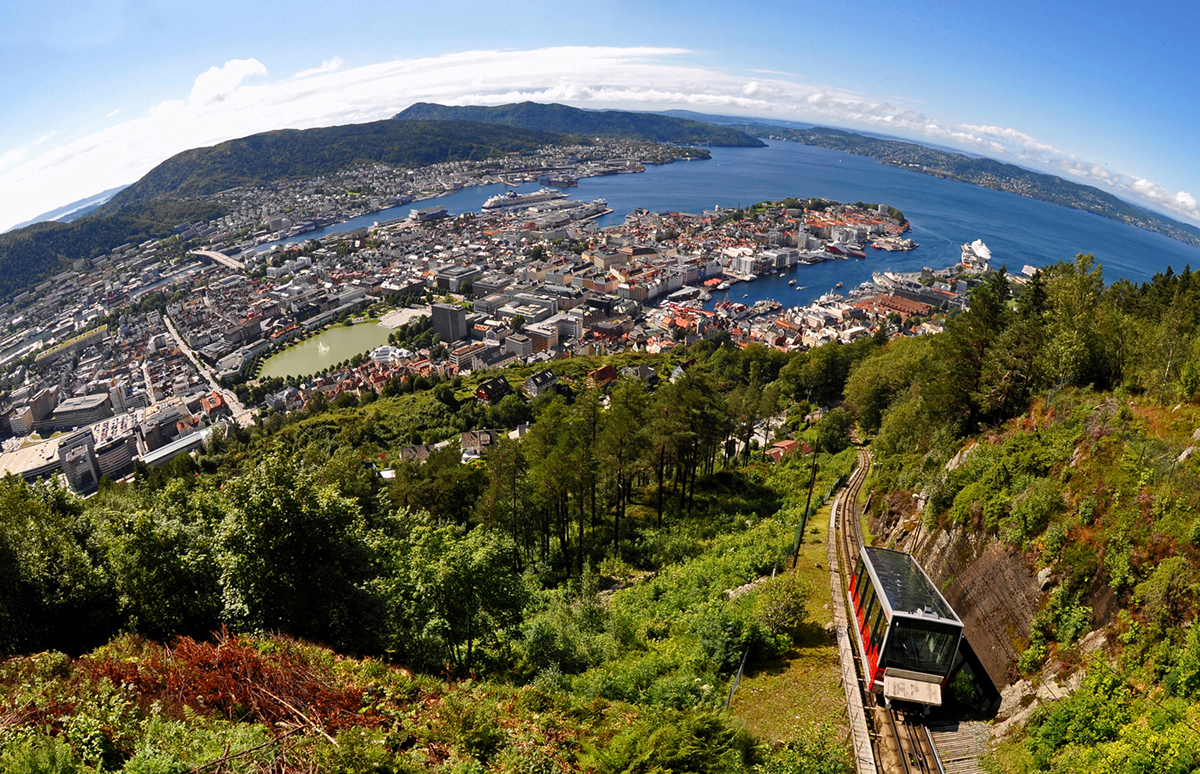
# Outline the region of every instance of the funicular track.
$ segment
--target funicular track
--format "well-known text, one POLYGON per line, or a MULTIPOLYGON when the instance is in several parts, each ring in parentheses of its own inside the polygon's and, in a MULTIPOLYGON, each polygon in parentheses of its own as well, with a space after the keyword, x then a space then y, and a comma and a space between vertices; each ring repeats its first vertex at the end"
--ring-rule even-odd
MULTIPOLYGON (((861 671, 861 664, 855 645, 855 663, 858 668, 858 685, 867 714, 874 719, 875 732, 873 736, 875 770, 884 774, 944 774, 932 736, 921 714, 905 712, 884 706, 866 684, 861 671)), ((859 449, 858 464, 836 506, 841 510, 835 516, 838 532, 838 558, 843 578, 848 578, 854 567, 863 542, 860 523, 859 496, 871 465, 869 451, 859 449)), ((847 590, 843 585, 842 592, 850 626, 858 626, 847 590)))

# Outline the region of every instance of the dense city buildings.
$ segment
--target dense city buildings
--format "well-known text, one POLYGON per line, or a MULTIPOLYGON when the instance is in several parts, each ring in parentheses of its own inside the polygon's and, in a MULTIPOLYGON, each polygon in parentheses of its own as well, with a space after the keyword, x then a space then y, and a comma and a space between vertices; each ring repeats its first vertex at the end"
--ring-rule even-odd
MULTIPOLYGON (((479 213, 449 217, 435 205, 413 206, 409 217, 361 230, 282 246, 271 241, 373 207, 484 182, 525 179, 550 167, 577 176, 637 171, 659 145, 614 142, 602 148, 550 148, 533 156, 401 170, 375 165, 317 179, 221 193, 232 213, 207 224, 182 224, 175 238, 118 246, 4 305, 5 325, 0 343, 0 378, 7 392, 0 407, 0 431, 6 438, 0 469, 32 479, 58 470, 79 491, 93 491, 101 478, 126 476, 138 461, 156 465, 194 449, 215 426, 252 422, 256 412, 295 410, 319 391, 330 402, 343 393, 380 392, 394 377, 463 375, 575 356, 631 351, 666 352, 678 344, 723 333, 740 346, 756 343, 788 351, 874 335, 904 336, 938 332, 936 314, 965 304, 968 273, 979 265, 905 275, 877 272, 874 282, 795 307, 779 300, 740 304, 732 287, 769 274, 798 273, 815 262, 860 259, 870 250, 912 249, 904 221, 886 206, 851 206, 819 200, 793 200, 737 211, 718 208, 694 214, 635 211, 617 225, 599 228, 596 219, 610 212, 604 201, 582 202, 545 192, 515 206, 511 196, 479 213), (335 323, 360 315, 365 308, 402 310, 383 317, 387 326, 429 315, 430 339, 346 353, 338 366, 263 391, 257 368, 272 354, 335 323)), ((549 366, 520 388, 532 397, 554 386, 549 366)), ((484 391, 486 401, 513 388, 492 380, 484 391)))

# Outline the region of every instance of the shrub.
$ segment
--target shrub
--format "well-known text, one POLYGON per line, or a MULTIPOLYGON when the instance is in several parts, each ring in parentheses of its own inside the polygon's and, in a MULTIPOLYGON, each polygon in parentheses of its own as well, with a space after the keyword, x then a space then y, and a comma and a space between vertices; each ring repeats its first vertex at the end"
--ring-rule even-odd
POLYGON ((765 639, 757 621, 751 620, 728 609, 722 609, 701 617, 695 627, 703 656, 720 673, 731 673, 737 670, 746 651, 764 643, 765 639))
POLYGON ((817 726, 807 738, 794 740, 773 750, 769 756, 755 767, 756 774, 849 774, 855 770, 848 756, 846 747, 833 727, 823 724, 817 726))
POLYGON ((0 756, 0 769, 9 774, 75 774, 83 771, 82 765, 74 756, 69 745, 58 739, 41 736, 35 736, 22 739, 11 744, 0 756))
POLYGON ((795 573, 786 573, 766 583, 758 593, 757 606, 757 616, 762 625, 773 635, 784 634, 794 635, 807 617, 807 603, 812 593, 811 585, 802 580, 795 573))
POLYGON ((735 726, 717 712, 691 712, 668 710, 641 720, 616 736, 606 750, 594 750, 590 756, 596 769, 607 774, 641 774, 675 772, 695 772, 699 774, 730 774, 749 770, 754 750, 753 739, 745 729, 735 726))

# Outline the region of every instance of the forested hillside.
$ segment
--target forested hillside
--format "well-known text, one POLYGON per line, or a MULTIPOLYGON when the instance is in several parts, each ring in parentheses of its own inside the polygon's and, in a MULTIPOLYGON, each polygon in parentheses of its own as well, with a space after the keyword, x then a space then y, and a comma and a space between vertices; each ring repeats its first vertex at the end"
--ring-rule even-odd
MULTIPOLYGON (((232 755, 230 771, 294 770, 299 759, 319 770, 850 771, 842 740, 826 726, 773 746, 747 734, 721 707, 739 663, 764 664, 812 635, 813 590, 786 569, 805 505, 811 455, 766 461, 753 432, 796 439, 819 448, 816 506, 852 468, 851 425, 875 449, 870 510, 883 536, 914 516, 929 531, 952 529, 998 540, 1033 572, 1049 567, 1044 595, 1008 676, 1049 686, 1000 744, 990 764, 1000 771, 1187 771, 1200 764, 1200 637, 1192 625, 1200 600, 1200 470, 1193 454, 1200 420, 1200 282, 1190 271, 1106 287, 1090 256, 1048 267, 1023 287, 993 273, 939 336, 890 340, 886 335, 794 353, 734 345, 724 335, 664 354, 569 359, 554 365, 567 394, 483 404, 472 396, 479 380, 397 379, 380 394, 347 395, 216 438, 202 451, 81 500, 51 484, 0 483, 0 649, 14 656, 0 665, 0 744, 7 763, 53 757, 109 771, 182 771, 232 755), (605 364, 650 366, 662 380, 652 386, 632 374, 603 390, 586 386, 588 373, 605 364), (500 430, 482 460, 461 461, 460 433, 500 430), (510 439, 506 431, 530 421, 528 434, 510 439)), ((533 371, 522 366, 503 372, 514 385, 533 371)))
POLYGON ((73 260, 97 257, 120 245, 170 236, 174 225, 185 220, 207 220, 224 214, 219 206, 205 202, 160 200, 131 206, 108 216, 92 215, 70 223, 45 222, 0 234, 0 299, 7 299, 29 289, 53 275, 71 268, 73 260))
POLYGON ((127 205, 165 196, 180 197, 206 195, 240 185, 252 185, 287 177, 306 177, 332 173, 357 163, 380 162, 403 167, 417 167, 445 161, 481 160, 512 152, 528 151, 564 140, 563 136, 551 132, 458 121, 423 121, 403 122, 384 121, 300 130, 276 130, 233 140, 209 147, 188 150, 167 159, 134 184, 114 196, 99 212, 112 214, 127 205))
POLYGON ((416 103, 395 116, 394 121, 423 121, 434 120, 479 122, 590 137, 607 136, 677 144, 743 147, 761 147, 765 144, 753 136, 737 129, 712 125, 707 123, 658 114, 611 110, 603 111, 589 111, 558 104, 525 102, 492 107, 478 106, 449 106, 427 103, 416 103))
POLYGON ((900 522, 914 515, 930 530, 994 536, 1045 581, 1041 605, 1025 634, 1011 631, 1019 657, 1010 666, 1009 681, 1025 678, 1034 684, 1016 711, 1024 720, 1003 741, 992 762, 999 771, 1188 771, 1200 764, 1198 649, 1194 627, 1200 576, 1200 471, 1192 454, 1200 434, 1197 391, 1200 386, 1200 284, 1193 273, 1159 275, 1143 287, 1120 281, 1108 287, 1089 256, 1047 268, 1010 303, 1004 275, 995 275, 972 295, 970 311, 952 320, 941 337, 893 343, 860 363, 847 381, 845 397, 864 431, 876 433, 875 519, 901 533, 900 522))
MULTIPOLYGON (((623 378, 605 394, 586 387, 586 375, 606 360, 563 360, 559 378, 574 386, 574 399, 509 397, 489 407, 472 398, 473 381, 399 380, 379 395, 310 408, 213 441, 198 458, 182 457, 172 467, 140 471, 136 484, 110 485, 86 502, 54 486, 0 481, 0 648, 18 655, 49 649, 71 655, 21 656, 0 664, 0 714, 13 719, 0 738, 11 761, 53 754, 110 770, 142 771, 167 759, 195 765, 262 744, 236 764, 248 771, 281 766, 280 756, 318 760, 323 771, 529 767, 595 771, 645 770, 754 771, 848 770, 837 738, 819 728, 781 747, 764 746, 719 710, 746 651, 751 664, 788 652, 805 627, 809 588, 786 574, 732 600, 725 593, 785 567, 807 492, 808 461, 796 456, 778 465, 763 463, 761 449, 729 445, 762 419, 825 443, 816 504, 851 467, 845 422, 804 428, 809 404, 791 396, 840 389, 817 384, 817 361, 757 347, 742 351, 718 339, 667 358, 623 356, 606 362, 647 365, 662 373, 687 365, 682 377, 650 389, 638 378, 623 378), (481 462, 460 462, 459 433, 484 428, 507 430, 532 419, 531 432, 516 441, 502 436, 481 462), (366 660, 353 662, 267 632, 313 641, 366 660), (419 462, 407 449, 444 439, 452 443, 419 462), (96 728, 97 701, 110 709, 96 728), (290 737, 270 742, 279 722, 290 737)), ((823 352, 820 368, 836 362, 840 374, 878 342, 823 352)))

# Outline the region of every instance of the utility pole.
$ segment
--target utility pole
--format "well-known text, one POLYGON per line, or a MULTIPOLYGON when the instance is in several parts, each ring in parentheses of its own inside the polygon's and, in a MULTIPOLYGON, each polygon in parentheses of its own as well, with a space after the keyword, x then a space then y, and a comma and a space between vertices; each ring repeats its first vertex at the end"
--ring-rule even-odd
POLYGON ((813 458, 810 481, 806 504, 799 531, 794 541, 793 564, 793 570, 798 562, 798 557, 800 546, 803 541, 804 531, 806 527, 813 494, 818 466, 817 461, 819 446, 819 439, 814 442, 813 453, 813 458))

